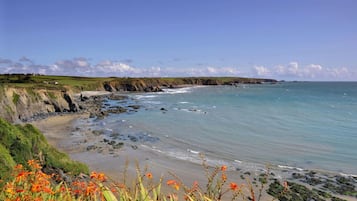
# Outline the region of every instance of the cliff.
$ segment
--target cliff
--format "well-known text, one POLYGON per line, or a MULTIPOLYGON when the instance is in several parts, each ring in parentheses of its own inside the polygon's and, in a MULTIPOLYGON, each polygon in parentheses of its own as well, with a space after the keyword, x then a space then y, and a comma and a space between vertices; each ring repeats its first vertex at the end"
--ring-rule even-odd
POLYGON ((3 86, 0 89, 0 117, 1 117, 11 122, 17 122, 18 120, 25 121, 32 117, 39 115, 44 114, 59 112, 75 112, 78 110, 78 106, 73 99, 73 94, 69 89, 68 91, 58 90, 41 89, 31 88, 23 87, 25 88, 3 86))

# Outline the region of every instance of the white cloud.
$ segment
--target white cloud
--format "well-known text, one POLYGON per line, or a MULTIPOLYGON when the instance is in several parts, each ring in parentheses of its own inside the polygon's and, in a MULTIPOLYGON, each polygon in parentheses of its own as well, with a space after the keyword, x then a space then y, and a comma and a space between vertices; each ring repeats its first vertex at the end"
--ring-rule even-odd
POLYGON ((153 66, 144 68, 134 66, 130 63, 126 63, 122 61, 104 60, 93 65, 89 59, 81 57, 65 60, 61 60, 49 65, 42 65, 34 64, 30 58, 23 57, 18 60, 22 62, 14 62, 8 59, 0 58, 0 73, 36 73, 54 75, 96 76, 110 77, 114 76, 119 77, 176 77, 199 76, 234 76, 257 77, 290 80, 357 80, 357 72, 345 67, 328 67, 318 64, 314 64, 302 65, 295 61, 289 63, 285 65, 268 66, 258 65, 252 67, 252 71, 241 71, 236 67, 226 66, 220 67, 203 64, 192 68, 186 68, 153 66))
POLYGON ((266 67, 262 66, 254 66, 253 69, 256 76, 269 77, 269 78, 295 80, 356 80, 357 78, 356 73, 351 71, 347 67, 335 68, 326 68, 321 65, 317 64, 311 64, 303 66, 300 66, 298 62, 291 62, 286 65, 278 65, 271 68, 266 67))
POLYGON ((270 70, 267 68, 263 66, 254 66, 253 69, 255 71, 256 75, 261 76, 269 76, 270 74, 270 70))
POLYGON ((93 72, 94 73, 98 73, 102 75, 111 75, 111 76, 115 75, 117 76, 122 74, 123 75, 127 76, 131 74, 135 74, 140 72, 141 71, 127 64, 119 62, 114 62, 109 60, 105 60, 94 66, 94 68, 92 68, 93 72))
POLYGON ((297 62, 290 62, 287 67, 287 72, 292 75, 298 75, 299 73, 299 66, 297 62))

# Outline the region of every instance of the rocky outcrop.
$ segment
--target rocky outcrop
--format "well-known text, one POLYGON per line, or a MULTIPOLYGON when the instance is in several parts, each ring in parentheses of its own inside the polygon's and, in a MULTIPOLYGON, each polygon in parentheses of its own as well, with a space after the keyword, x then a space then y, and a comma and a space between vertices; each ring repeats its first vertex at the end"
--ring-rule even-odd
POLYGON ((74 112, 78 111, 78 106, 73 100, 73 96, 70 91, 54 90, 39 89, 25 88, 16 88, 4 87, 0 92, 0 104, 1 108, 0 112, 0 116, 11 122, 26 121, 30 120, 30 119, 39 115, 54 113, 59 112, 74 112))
POLYGON ((189 78, 184 78, 115 78, 108 82, 104 82, 102 86, 104 90, 112 92, 113 91, 120 91, 143 92, 161 92, 163 87, 168 88, 175 88, 181 85, 225 85, 248 84, 275 83, 278 81, 271 79, 248 78, 230 77, 225 77, 221 78, 213 77, 195 77, 189 78))

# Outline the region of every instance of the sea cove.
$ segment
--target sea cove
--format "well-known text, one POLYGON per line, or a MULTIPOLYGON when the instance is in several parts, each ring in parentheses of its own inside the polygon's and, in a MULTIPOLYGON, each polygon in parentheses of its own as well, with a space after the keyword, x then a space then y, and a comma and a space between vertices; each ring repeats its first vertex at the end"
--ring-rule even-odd
MULTIPOLYGON (((131 104, 141 105, 136 112, 113 114, 101 120, 91 120, 88 126, 96 130, 105 130, 106 137, 117 142, 128 141, 162 155, 196 163, 201 163, 200 153, 204 154, 211 166, 229 164, 230 169, 258 170, 265 168, 266 164, 279 168, 300 170, 304 169, 329 171, 340 173, 356 175, 357 157, 357 138, 356 134, 357 126, 357 83, 349 82, 332 83, 326 82, 278 83, 277 84, 226 86, 204 87, 191 87, 175 89, 167 89, 163 92, 139 94, 129 94, 131 104)), ((110 100, 106 103, 107 107, 123 104, 123 102, 110 100)))
MULTIPOLYGON (((214 167, 225 167, 229 180, 243 184, 253 182, 255 190, 259 188, 258 182, 266 181, 265 175, 269 176, 269 182, 262 192, 262 200, 269 200, 273 197, 280 197, 281 181, 287 181, 292 190, 286 196, 292 199, 305 196, 318 199, 334 196, 349 200, 355 200, 356 192, 355 156, 354 149, 347 148, 354 145, 355 83, 289 82, 256 84, 233 84, 217 86, 191 85, 170 87, 162 85, 157 92, 126 92, 82 91, 70 96, 75 108, 79 108, 77 112, 50 113, 29 118, 33 124, 43 132, 49 143, 64 152, 69 154, 72 159, 85 163, 91 171, 102 171, 116 181, 123 181, 124 175, 131 181, 135 180, 137 166, 147 169, 154 175, 161 175, 166 180, 175 175, 187 184, 198 182, 202 184, 208 182, 203 165, 203 160, 213 172, 214 167), (350 140, 340 141, 346 138, 350 140)), ((21 94, 21 100, 27 94, 21 94)))

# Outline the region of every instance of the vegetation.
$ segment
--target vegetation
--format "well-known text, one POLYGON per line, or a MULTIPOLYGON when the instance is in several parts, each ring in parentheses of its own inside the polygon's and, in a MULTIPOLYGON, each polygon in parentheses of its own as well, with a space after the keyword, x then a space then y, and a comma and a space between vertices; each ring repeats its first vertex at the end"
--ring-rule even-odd
POLYGON ((33 101, 37 100, 41 100, 41 99, 40 95, 33 90, 33 88, 26 88, 26 91, 27 93, 33 101))
POLYGON ((53 92, 48 92, 48 96, 52 99, 57 99, 57 98, 53 92))
POLYGON ((0 83, 11 87, 32 88, 40 88, 52 90, 65 90, 69 88, 75 91, 92 90, 102 89, 105 84, 109 83, 113 86, 122 87, 126 87, 134 85, 165 86, 170 86, 190 84, 218 85, 238 83, 251 83, 274 82, 276 80, 250 78, 230 77, 195 77, 173 78, 123 78, 111 77, 109 78, 93 77, 59 76, 38 75, 24 74, 2 74, 0 77, 0 83))
POLYGON ((47 169, 60 169, 71 175, 77 175, 81 173, 88 173, 88 168, 84 164, 73 161, 65 154, 60 152, 48 144, 44 136, 36 128, 29 124, 23 126, 19 125, 13 125, 0 118, 0 180, 6 180, 10 177, 10 172, 16 164, 21 164, 26 167, 29 167, 26 162, 29 160, 35 159, 40 161, 47 169))
POLYGON ((13 99, 12 100, 15 105, 17 104, 20 98, 19 94, 18 94, 14 92, 13 95, 13 99))
MULTIPOLYGON (((11 181, 5 183, 0 195, 0 200, 83 200, 130 201, 140 201, 167 200, 171 201, 178 200, 188 200, 192 201, 199 200, 212 201, 225 199, 234 200, 260 200, 261 189, 257 195, 251 184, 238 184, 234 182, 229 182, 226 173, 226 166, 217 167, 211 172, 207 171, 207 177, 208 181, 206 185, 201 187, 198 182, 194 182, 191 186, 186 186, 180 179, 173 175, 174 179, 164 181, 161 177, 157 183, 154 177, 146 168, 143 172, 138 167, 136 180, 131 184, 126 184, 124 178, 123 183, 111 181, 102 173, 91 172, 89 179, 76 180, 70 183, 65 183, 61 181, 55 182, 56 175, 49 175, 42 172, 42 168, 38 162, 34 160, 28 160, 26 169, 23 165, 16 165, 12 173, 14 177, 11 181), (163 185, 167 186, 168 190, 162 192, 163 185)), ((288 185, 282 186, 282 194, 288 191, 288 185)))

